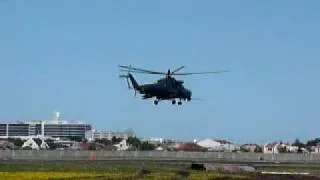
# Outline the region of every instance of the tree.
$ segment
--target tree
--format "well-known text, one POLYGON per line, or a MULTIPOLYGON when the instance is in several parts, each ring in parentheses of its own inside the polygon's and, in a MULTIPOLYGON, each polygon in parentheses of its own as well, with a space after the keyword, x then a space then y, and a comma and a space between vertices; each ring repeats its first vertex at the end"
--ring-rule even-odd
POLYGON ((130 137, 127 139, 127 143, 133 147, 134 149, 139 150, 146 151, 153 150, 155 149, 155 145, 151 144, 150 144, 146 141, 141 142, 138 138, 134 137, 130 137))
POLYGON ((8 138, 8 142, 12 142, 15 146, 20 147, 23 145, 24 141, 22 139, 18 138, 8 138))
POLYGON ((39 138, 33 138, 34 142, 35 141, 38 146, 40 146, 42 142, 43 141, 39 138))
POLYGON ((49 147, 49 149, 54 150, 58 147, 57 146, 52 139, 46 139, 45 141, 49 147))
POLYGON ((155 145, 151 144, 150 144, 147 142, 142 142, 141 146, 141 150, 144 151, 154 150, 155 149, 155 145))
POLYGON ((116 138, 114 135, 112 138, 112 144, 116 144, 121 142, 122 139, 120 138, 116 138))
POLYGON ((136 149, 140 149, 141 145, 141 141, 137 138, 135 137, 128 137, 127 142, 128 144, 132 146, 132 147, 136 149))
POLYGON ((291 145, 296 146, 300 148, 305 147, 307 146, 304 144, 297 138, 293 144, 291 145))
POLYGON ((314 138, 316 139, 307 141, 307 147, 316 146, 320 144, 320 138, 314 138))

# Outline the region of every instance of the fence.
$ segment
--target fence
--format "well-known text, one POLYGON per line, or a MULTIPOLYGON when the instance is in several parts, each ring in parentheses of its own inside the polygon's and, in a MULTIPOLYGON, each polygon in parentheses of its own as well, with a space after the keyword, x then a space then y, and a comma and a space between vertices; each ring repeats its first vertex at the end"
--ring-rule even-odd
POLYGON ((45 150, 38 151, 32 150, 4 150, 0 152, 0 158, 3 160, 155 160, 198 161, 210 161, 243 162, 269 162, 304 163, 320 163, 320 154, 313 154, 309 153, 303 154, 290 153, 272 154, 255 153, 225 152, 178 152, 146 151, 71 151, 63 150, 65 151, 53 150, 55 151, 45 150))

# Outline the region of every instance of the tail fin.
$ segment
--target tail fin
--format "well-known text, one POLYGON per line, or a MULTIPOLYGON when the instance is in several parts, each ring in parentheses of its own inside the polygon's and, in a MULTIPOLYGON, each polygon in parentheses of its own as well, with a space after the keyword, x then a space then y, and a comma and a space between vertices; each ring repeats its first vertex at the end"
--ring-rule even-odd
POLYGON ((132 87, 130 86, 129 79, 131 83, 135 92, 135 96, 136 95, 136 91, 139 91, 140 90, 140 86, 139 85, 130 72, 129 71, 127 75, 121 75, 118 77, 122 78, 126 78, 127 80, 127 84, 129 89, 132 89, 132 87))
POLYGON ((139 84, 137 82, 132 75, 133 74, 128 73, 128 77, 130 80, 132 84, 134 89, 137 90, 141 89, 140 88, 139 84))

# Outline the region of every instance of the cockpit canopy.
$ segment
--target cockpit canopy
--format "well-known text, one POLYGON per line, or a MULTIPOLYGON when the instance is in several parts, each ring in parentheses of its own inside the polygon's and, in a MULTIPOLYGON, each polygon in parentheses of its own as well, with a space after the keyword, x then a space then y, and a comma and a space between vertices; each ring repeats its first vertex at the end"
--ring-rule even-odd
MULTIPOLYGON (((173 83, 174 84, 179 86, 183 86, 184 82, 185 81, 179 80, 177 80, 173 78, 171 78, 171 80, 173 83)), ((169 78, 168 80, 168 78, 164 78, 160 79, 156 82, 159 83, 168 83, 169 78)))
POLYGON ((182 85, 184 82, 185 81, 177 80, 176 83, 182 85))

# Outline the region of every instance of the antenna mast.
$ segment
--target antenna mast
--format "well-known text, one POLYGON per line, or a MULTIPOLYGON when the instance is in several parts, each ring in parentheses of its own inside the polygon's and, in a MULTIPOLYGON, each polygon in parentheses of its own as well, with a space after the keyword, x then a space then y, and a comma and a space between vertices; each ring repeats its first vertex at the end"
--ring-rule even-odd
POLYGON ((55 111, 55 113, 54 120, 58 122, 60 121, 60 112, 59 111, 55 111))

